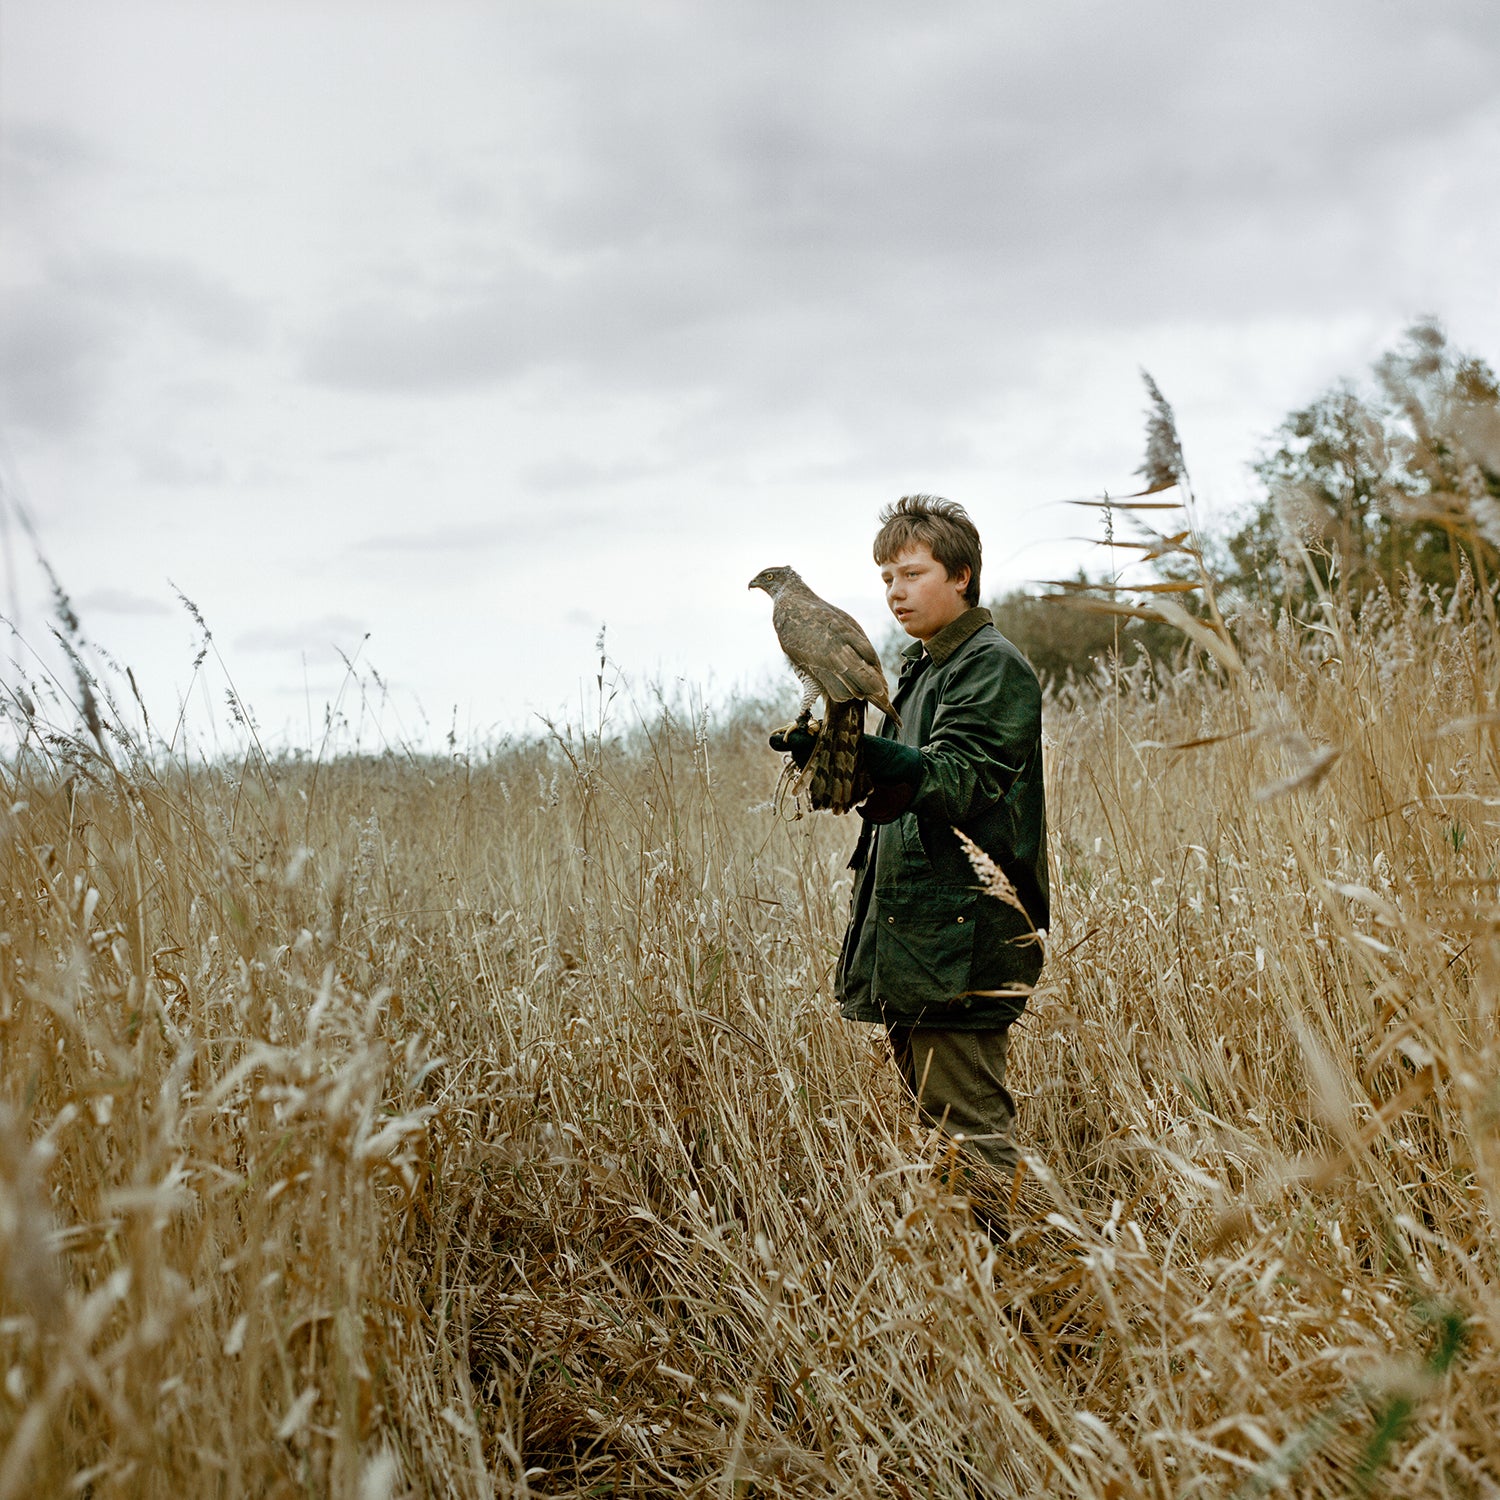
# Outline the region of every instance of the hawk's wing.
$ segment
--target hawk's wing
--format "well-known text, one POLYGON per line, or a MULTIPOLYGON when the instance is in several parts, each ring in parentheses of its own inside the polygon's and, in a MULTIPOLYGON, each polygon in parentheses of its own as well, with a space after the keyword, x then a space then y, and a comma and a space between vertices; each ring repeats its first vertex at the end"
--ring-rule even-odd
POLYGON ((784 596, 777 600, 772 619, 781 645, 794 667, 815 681, 830 704, 856 698, 870 701, 889 712, 886 679, 877 654, 858 622, 844 611, 809 593, 784 596))

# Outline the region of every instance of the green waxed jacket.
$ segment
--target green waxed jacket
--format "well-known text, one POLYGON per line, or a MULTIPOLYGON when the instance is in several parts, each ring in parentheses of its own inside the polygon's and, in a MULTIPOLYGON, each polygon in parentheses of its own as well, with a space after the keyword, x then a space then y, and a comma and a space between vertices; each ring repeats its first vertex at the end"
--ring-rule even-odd
POLYGON ((1021 653, 995 629, 988 611, 974 607, 928 641, 908 647, 893 702, 903 722, 899 732, 888 719, 878 732, 921 751, 924 769, 908 811, 884 826, 866 822, 851 863, 856 870, 851 915, 835 978, 843 1016, 858 1021, 982 1030, 1007 1024, 1019 1015, 1042 966, 1043 948, 1034 931, 1046 928, 1049 910, 1039 682, 1021 653), (976 874, 953 831, 957 827, 987 852, 1011 880, 1027 914, 979 890, 976 874))

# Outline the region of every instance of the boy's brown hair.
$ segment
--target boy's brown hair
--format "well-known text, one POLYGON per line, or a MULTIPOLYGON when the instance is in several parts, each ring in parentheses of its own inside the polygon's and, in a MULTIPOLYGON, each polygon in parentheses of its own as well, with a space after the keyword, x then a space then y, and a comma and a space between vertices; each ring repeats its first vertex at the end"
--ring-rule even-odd
POLYGON ((962 505, 935 495, 914 493, 884 507, 879 514, 880 527, 873 545, 874 561, 883 566, 912 545, 925 544, 936 561, 942 565, 951 579, 963 567, 970 571, 963 599, 971 607, 978 605, 980 596, 981 543, 977 530, 962 505))

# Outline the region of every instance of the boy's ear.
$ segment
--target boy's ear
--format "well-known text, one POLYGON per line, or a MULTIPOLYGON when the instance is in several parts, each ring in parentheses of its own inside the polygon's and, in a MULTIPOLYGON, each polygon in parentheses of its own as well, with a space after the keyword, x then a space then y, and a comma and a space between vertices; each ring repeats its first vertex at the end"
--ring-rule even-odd
POLYGON ((963 565, 956 572, 949 574, 950 578, 963 592, 968 589, 972 574, 972 570, 967 565, 963 565))

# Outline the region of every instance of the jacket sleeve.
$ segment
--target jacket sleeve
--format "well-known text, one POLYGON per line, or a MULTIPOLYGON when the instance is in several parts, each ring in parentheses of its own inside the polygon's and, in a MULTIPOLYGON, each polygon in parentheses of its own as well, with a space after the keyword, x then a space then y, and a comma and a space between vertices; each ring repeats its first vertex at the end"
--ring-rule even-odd
POLYGON ((912 807, 919 814, 953 824, 963 825, 1001 800, 1032 758, 1040 741, 1041 691, 1035 675, 1023 661, 1007 652, 985 650, 966 655, 943 687, 926 742, 920 749, 925 768, 912 807))

